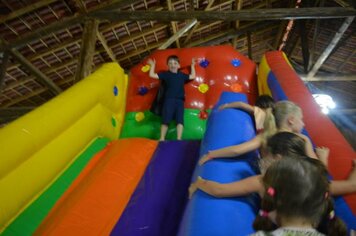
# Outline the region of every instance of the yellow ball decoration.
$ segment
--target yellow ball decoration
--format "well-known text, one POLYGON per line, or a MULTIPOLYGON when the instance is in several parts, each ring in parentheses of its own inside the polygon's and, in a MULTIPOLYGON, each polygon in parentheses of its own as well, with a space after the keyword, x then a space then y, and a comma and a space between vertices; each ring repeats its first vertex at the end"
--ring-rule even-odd
POLYGON ((209 86, 207 84, 203 83, 199 85, 198 89, 201 93, 205 93, 209 90, 209 86))
POLYGON ((144 120, 145 116, 143 112, 137 112, 135 115, 135 120, 138 122, 142 122, 140 121, 144 120))
POLYGON ((141 71, 145 73, 149 71, 150 69, 150 65, 146 65, 142 67, 141 70, 141 71))

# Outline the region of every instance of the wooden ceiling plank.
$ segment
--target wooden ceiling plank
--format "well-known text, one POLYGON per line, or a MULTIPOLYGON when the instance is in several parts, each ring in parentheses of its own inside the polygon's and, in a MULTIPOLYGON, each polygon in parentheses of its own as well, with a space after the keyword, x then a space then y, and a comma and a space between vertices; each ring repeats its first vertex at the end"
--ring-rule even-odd
POLYGON ((333 7, 311 7, 309 8, 282 8, 260 9, 246 9, 238 11, 214 11, 213 13, 204 11, 196 11, 192 12, 180 11, 141 11, 129 11, 109 10, 92 13, 93 17, 114 21, 119 21, 123 20, 130 21, 153 20, 165 22, 190 20, 191 19, 196 19, 200 21, 215 21, 219 20, 226 21, 238 21, 236 20, 253 21, 280 20, 314 19, 321 19, 342 18, 356 16, 356 9, 351 8, 333 7))
POLYGON ((315 76, 315 75, 319 69, 323 64, 328 57, 329 55, 340 40, 342 36, 345 32, 354 19, 356 17, 354 16, 346 18, 342 25, 339 29, 338 32, 336 32, 333 38, 330 43, 324 51, 320 56, 310 71, 307 76, 307 78, 311 78, 315 76))

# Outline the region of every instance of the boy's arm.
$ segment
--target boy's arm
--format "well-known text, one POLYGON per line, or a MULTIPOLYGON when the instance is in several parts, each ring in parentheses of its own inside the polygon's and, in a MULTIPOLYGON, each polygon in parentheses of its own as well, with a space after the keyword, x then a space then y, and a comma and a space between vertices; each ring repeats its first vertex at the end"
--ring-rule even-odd
POLYGON ((257 192, 261 194, 264 188, 261 179, 261 175, 256 175, 258 176, 253 176, 246 178, 242 180, 224 184, 213 181, 206 180, 199 177, 195 183, 196 189, 199 189, 215 197, 233 197, 242 196, 257 192))
POLYGON ((330 184, 330 194, 334 196, 347 194, 354 193, 356 192, 356 167, 355 169, 356 160, 353 160, 353 168, 347 180, 332 180, 330 184))
POLYGON ((219 110, 225 109, 228 108, 236 108, 241 109, 251 114, 255 113, 254 112, 254 107, 246 103, 242 102, 230 102, 232 103, 227 103, 220 106, 219 105, 219 110))
POLYGON ((192 60, 191 68, 191 72, 189 76, 189 79, 192 80, 196 78, 196 74, 195 67, 196 60, 194 57, 192 60))
POLYGON ((155 66, 156 62, 153 58, 153 61, 150 57, 150 60, 149 58, 147 62, 150 66, 149 75, 149 77, 156 79, 159 79, 159 77, 157 73, 155 73, 155 66))
POLYGON ((256 137, 251 140, 248 141, 238 145, 230 146, 223 148, 211 151, 210 151, 202 157, 199 161, 199 165, 201 165, 210 160, 214 158, 220 158, 233 157, 244 154, 257 149, 261 147, 262 143, 262 137, 261 135, 257 135, 256 137))

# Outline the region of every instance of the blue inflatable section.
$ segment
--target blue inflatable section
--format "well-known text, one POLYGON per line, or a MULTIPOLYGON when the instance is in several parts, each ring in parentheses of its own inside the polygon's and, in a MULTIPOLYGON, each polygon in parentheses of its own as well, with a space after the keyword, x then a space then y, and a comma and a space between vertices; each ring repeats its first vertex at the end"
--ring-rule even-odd
MULTIPOLYGON (((245 197, 229 198, 222 198, 218 199, 198 190, 189 202, 185 211, 178 235, 182 236, 221 235, 227 236, 246 235, 253 233, 252 223, 259 208, 259 198, 255 193, 245 197)), ((254 138, 255 134, 254 124, 250 115, 243 111, 236 109, 225 109, 218 112, 217 107, 222 104, 235 101, 240 101, 247 102, 247 98, 244 94, 230 93, 226 92, 221 95, 219 102, 212 111, 208 119, 206 132, 201 146, 200 155, 204 154, 211 150, 220 148, 245 142, 254 138)), ((230 158, 221 158, 210 161, 203 165, 196 168, 193 179, 194 181, 198 175, 206 179, 224 183, 235 181, 254 175, 258 172, 258 152, 252 152, 234 159, 230 158)))
MULTIPOLYGON (((356 218, 349 206, 347 204, 343 197, 334 197, 335 208, 335 212, 337 216, 341 218, 346 224, 348 228, 348 230, 352 229, 356 230, 356 218)), ((268 84, 272 93, 273 98, 277 101, 286 100, 288 100, 288 98, 280 85, 273 72, 269 72, 267 80, 268 84)), ((302 133, 310 138, 306 129, 303 129, 302 133)), ((332 179, 331 175, 329 178, 332 179)), ((315 147, 314 142, 313 145, 315 147)))

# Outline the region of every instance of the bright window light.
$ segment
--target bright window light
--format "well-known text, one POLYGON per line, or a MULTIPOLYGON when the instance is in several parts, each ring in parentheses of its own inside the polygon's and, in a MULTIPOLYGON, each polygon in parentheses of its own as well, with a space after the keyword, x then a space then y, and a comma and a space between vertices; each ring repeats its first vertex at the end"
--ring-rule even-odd
POLYGON ((328 114, 330 109, 334 109, 336 106, 336 105, 331 96, 324 94, 313 94, 313 96, 317 104, 321 107, 321 111, 325 114, 328 114))

